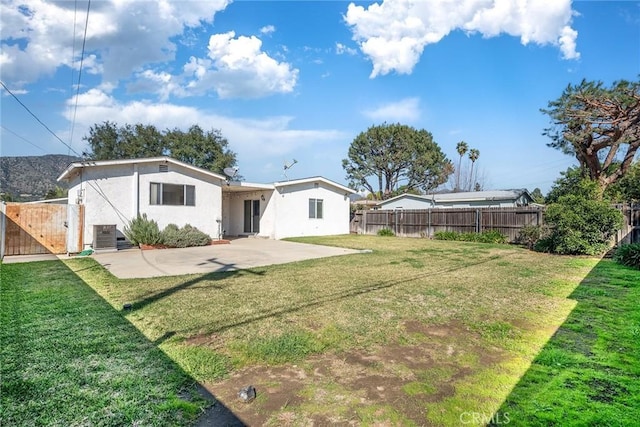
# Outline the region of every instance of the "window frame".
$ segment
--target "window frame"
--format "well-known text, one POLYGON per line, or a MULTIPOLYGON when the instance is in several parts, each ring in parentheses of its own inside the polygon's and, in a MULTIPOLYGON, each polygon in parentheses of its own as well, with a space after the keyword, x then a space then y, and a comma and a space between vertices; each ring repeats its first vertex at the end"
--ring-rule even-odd
POLYGON ((314 198, 308 198, 308 205, 309 209, 308 214, 309 219, 323 219, 323 211, 324 199, 314 198))
POLYGON ((196 196, 195 185, 170 183, 154 182, 150 182, 149 190, 150 189, 149 205, 154 206, 185 206, 196 207, 196 196), (182 194, 181 198, 182 202, 181 204, 175 203, 165 203, 164 196, 165 191, 164 188, 165 185, 175 187, 182 187, 182 194))

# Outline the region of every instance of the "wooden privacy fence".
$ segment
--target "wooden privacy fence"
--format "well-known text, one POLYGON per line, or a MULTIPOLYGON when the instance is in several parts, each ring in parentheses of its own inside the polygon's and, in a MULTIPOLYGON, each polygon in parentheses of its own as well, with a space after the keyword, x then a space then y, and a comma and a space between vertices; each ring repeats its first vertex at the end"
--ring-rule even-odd
MULTIPOLYGON (((75 227, 82 227, 83 207, 70 211, 67 204, 53 204, 41 203, 33 204, 9 203, 3 207, 4 215, 4 255, 28 255, 54 253, 53 254, 67 253, 67 234, 70 223, 75 227), (68 212, 72 212, 71 218, 68 212)), ((77 233, 77 229, 73 235, 81 239, 82 233, 77 233)))
POLYGON ((640 205, 628 205, 615 205, 622 213, 624 218, 623 227, 617 234, 615 243, 640 243, 640 205))
MULTIPOLYGON (((544 208, 538 207, 519 207, 517 208, 474 208, 446 209, 404 210, 379 210, 357 211, 351 221, 351 232, 359 234, 375 234, 384 227, 393 231, 395 235, 405 237, 425 237, 432 238, 437 231, 469 232, 481 232, 489 230, 496 230, 507 236, 509 242, 513 242, 517 240, 520 230, 526 225, 544 225, 544 208)), ((624 220, 622 229, 618 231, 614 243, 640 243, 640 205, 626 205, 615 205, 623 214, 624 220)))
POLYGON ((384 227, 393 231, 397 236, 410 237, 433 237, 437 231, 467 232, 482 232, 488 230, 496 230, 507 236, 508 240, 513 242, 517 239, 520 229, 527 225, 542 225, 544 208, 534 207, 520 207, 516 208, 476 208, 442 209, 357 211, 352 221, 352 232, 360 234, 375 234, 384 227))

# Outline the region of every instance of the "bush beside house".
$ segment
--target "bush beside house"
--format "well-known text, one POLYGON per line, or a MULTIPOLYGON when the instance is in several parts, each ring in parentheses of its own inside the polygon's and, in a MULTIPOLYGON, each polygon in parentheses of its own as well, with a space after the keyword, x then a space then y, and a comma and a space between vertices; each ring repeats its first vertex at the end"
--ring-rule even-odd
POLYGON ((180 248, 196 246, 204 246, 211 243, 211 237, 207 234, 188 224, 181 228, 175 224, 169 224, 161 232, 156 221, 149 219, 145 213, 134 218, 124 229, 124 233, 127 239, 134 245, 143 245, 156 246, 160 245, 165 247, 180 248))

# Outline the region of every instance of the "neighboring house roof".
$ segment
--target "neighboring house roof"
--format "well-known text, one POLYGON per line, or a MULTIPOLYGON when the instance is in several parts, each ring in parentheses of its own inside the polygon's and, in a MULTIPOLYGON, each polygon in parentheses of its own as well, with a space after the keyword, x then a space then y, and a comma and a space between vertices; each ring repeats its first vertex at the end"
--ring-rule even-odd
POLYGON ((405 199, 409 198, 410 199, 422 200, 426 202, 431 202, 433 198, 433 195, 418 195, 406 193, 381 201, 378 201, 378 205, 380 206, 396 201, 396 200, 405 199))
POLYGON ((121 165, 162 162, 170 163, 184 167, 188 169, 202 173, 222 180, 226 180, 225 176, 216 173, 166 156, 159 157, 132 159, 105 160, 91 161, 92 160, 71 163, 56 180, 59 181, 69 178, 72 172, 78 169, 90 167, 121 165))
POLYGON ((512 189, 508 190, 498 190, 450 193, 444 193, 429 195, 416 195, 407 193, 379 202, 380 206, 390 203, 397 200, 409 198, 437 204, 439 203, 456 202, 492 201, 501 201, 516 200, 526 193, 530 201, 532 198, 527 189, 512 189))
POLYGON ((512 200, 516 200, 526 193, 530 200, 532 198, 526 189, 510 189, 508 190, 496 190, 472 192, 446 193, 433 195, 436 202, 463 201, 493 201, 512 200))

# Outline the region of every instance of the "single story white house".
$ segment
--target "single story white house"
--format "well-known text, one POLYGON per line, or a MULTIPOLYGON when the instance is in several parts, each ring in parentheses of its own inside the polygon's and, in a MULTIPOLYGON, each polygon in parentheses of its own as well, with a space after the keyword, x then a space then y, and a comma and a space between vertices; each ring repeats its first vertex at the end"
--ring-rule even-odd
POLYGON ((525 189, 513 189, 511 190, 501 190, 447 193, 428 195, 422 195, 404 194, 382 201, 378 204, 379 209, 390 210, 399 210, 439 208, 470 208, 493 207, 515 207, 528 206, 534 203, 529 191, 525 189))
MULTIPOLYGON (((68 239, 68 252, 75 252, 93 246, 95 226, 115 226, 118 237, 123 238, 124 225, 141 213, 156 221, 161 229, 171 223, 181 226, 191 224, 215 239, 230 236, 256 236, 275 239, 298 236, 349 234, 349 216, 350 196, 354 190, 322 177, 315 177, 265 184, 229 181, 222 175, 167 157, 74 162, 58 177, 58 181, 65 181, 69 183, 68 205, 84 205, 80 211, 83 234, 80 239, 71 232, 68 239)), ((77 228, 70 224, 69 231, 77 228)))

